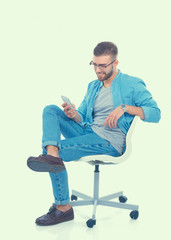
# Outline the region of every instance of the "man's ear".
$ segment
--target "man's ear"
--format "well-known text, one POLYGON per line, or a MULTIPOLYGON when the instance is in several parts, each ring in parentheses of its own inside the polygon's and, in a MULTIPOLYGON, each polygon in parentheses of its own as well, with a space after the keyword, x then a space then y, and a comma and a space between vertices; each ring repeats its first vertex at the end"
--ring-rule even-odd
POLYGON ((116 68, 119 63, 120 62, 116 59, 113 64, 114 67, 116 68))
POLYGON ((117 66, 119 63, 118 59, 116 59, 114 63, 114 66, 117 66))

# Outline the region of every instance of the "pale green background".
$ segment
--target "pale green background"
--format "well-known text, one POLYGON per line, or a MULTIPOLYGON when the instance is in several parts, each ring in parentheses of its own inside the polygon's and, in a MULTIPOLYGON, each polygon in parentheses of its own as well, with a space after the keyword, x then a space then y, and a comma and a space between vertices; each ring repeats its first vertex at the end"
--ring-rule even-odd
MULTIPOLYGON (((170 203, 171 199, 170 188, 171 179, 170 174, 171 165, 170 148, 170 124, 171 116, 170 83, 171 49, 170 22, 171 24, 170 9, 171 5, 169 0, 155 1, 122 0, 118 1, 100 0, 47 1, 43 0, 0 0, 0 43, 1 115, 1 209, 0 213, 2 239, 67 239, 102 239, 160 239, 164 238, 169 239, 170 233, 170 216, 171 212, 170 203), (138 119, 132 140, 133 149, 130 160, 115 167, 103 167, 101 173, 101 194, 105 195, 111 192, 110 186, 113 181, 113 190, 125 190, 131 203, 140 204, 140 219, 134 223, 130 222, 127 211, 114 210, 109 209, 103 210, 99 207, 97 215, 99 219, 97 226, 89 231, 85 225, 85 220, 91 216, 92 208, 81 208, 76 211, 76 221, 65 225, 65 232, 63 225, 40 229, 34 225, 35 218, 46 212, 53 201, 53 197, 49 178, 47 174, 36 173, 29 170, 26 166, 26 159, 31 155, 35 156, 41 153, 42 120, 41 116, 43 108, 48 104, 62 105, 60 95, 66 95, 77 107, 83 98, 88 83, 97 77, 88 64, 92 59, 93 49, 99 41, 112 41, 116 43, 119 49, 119 69, 125 73, 142 78, 158 103, 162 113, 162 118, 159 124, 144 123, 138 119)), ((67 166, 71 188, 82 189, 88 194, 92 192, 93 168, 87 164, 80 164, 68 163, 67 166)))

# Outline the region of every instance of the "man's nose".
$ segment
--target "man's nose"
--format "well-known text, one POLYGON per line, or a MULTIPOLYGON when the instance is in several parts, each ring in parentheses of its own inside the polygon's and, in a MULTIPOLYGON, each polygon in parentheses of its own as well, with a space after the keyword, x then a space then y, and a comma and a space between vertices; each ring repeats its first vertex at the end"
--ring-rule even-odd
POLYGON ((96 67, 96 72, 99 67, 99 70, 101 70, 98 64, 96 67))

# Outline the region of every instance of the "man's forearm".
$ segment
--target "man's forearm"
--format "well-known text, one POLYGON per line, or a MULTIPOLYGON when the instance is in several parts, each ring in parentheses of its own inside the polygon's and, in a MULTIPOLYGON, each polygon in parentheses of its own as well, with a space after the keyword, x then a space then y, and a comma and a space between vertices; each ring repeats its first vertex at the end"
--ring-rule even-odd
POLYGON ((127 105, 126 106, 126 112, 132 115, 139 116, 143 121, 145 119, 144 112, 142 108, 140 107, 133 106, 127 105))

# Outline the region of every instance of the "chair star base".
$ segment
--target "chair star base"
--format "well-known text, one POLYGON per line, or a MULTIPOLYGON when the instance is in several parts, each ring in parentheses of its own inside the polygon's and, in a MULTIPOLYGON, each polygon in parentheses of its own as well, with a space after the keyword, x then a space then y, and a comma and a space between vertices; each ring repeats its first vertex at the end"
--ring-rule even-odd
POLYGON ((96 214, 96 209, 98 205, 101 205, 111 207, 126 209, 131 210, 133 211, 130 213, 130 217, 133 219, 137 219, 138 217, 138 205, 134 205, 125 203, 127 200, 128 199, 124 196, 122 191, 112 194, 105 196, 99 198, 99 164, 96 164, 95 166, 94 177, 94 188, 93 197, 87 195, 74 190, 72 190, 71 201, 71 206, 75 207, 76 206, 80 206, 93 205, 93 210, 92 219, 89 219, 87 222, 87 226, 90 227, 94 227, 92 226, 96 224, 96 218, 95 220, 96 214), (112 201, 110 200, 114 199, 117 198, 119 199, 119 202, 112 201), (77 200, 78 197, 82 199, 84 200, 77 200), (77 201, 72 201, 75 200, 77 201))

